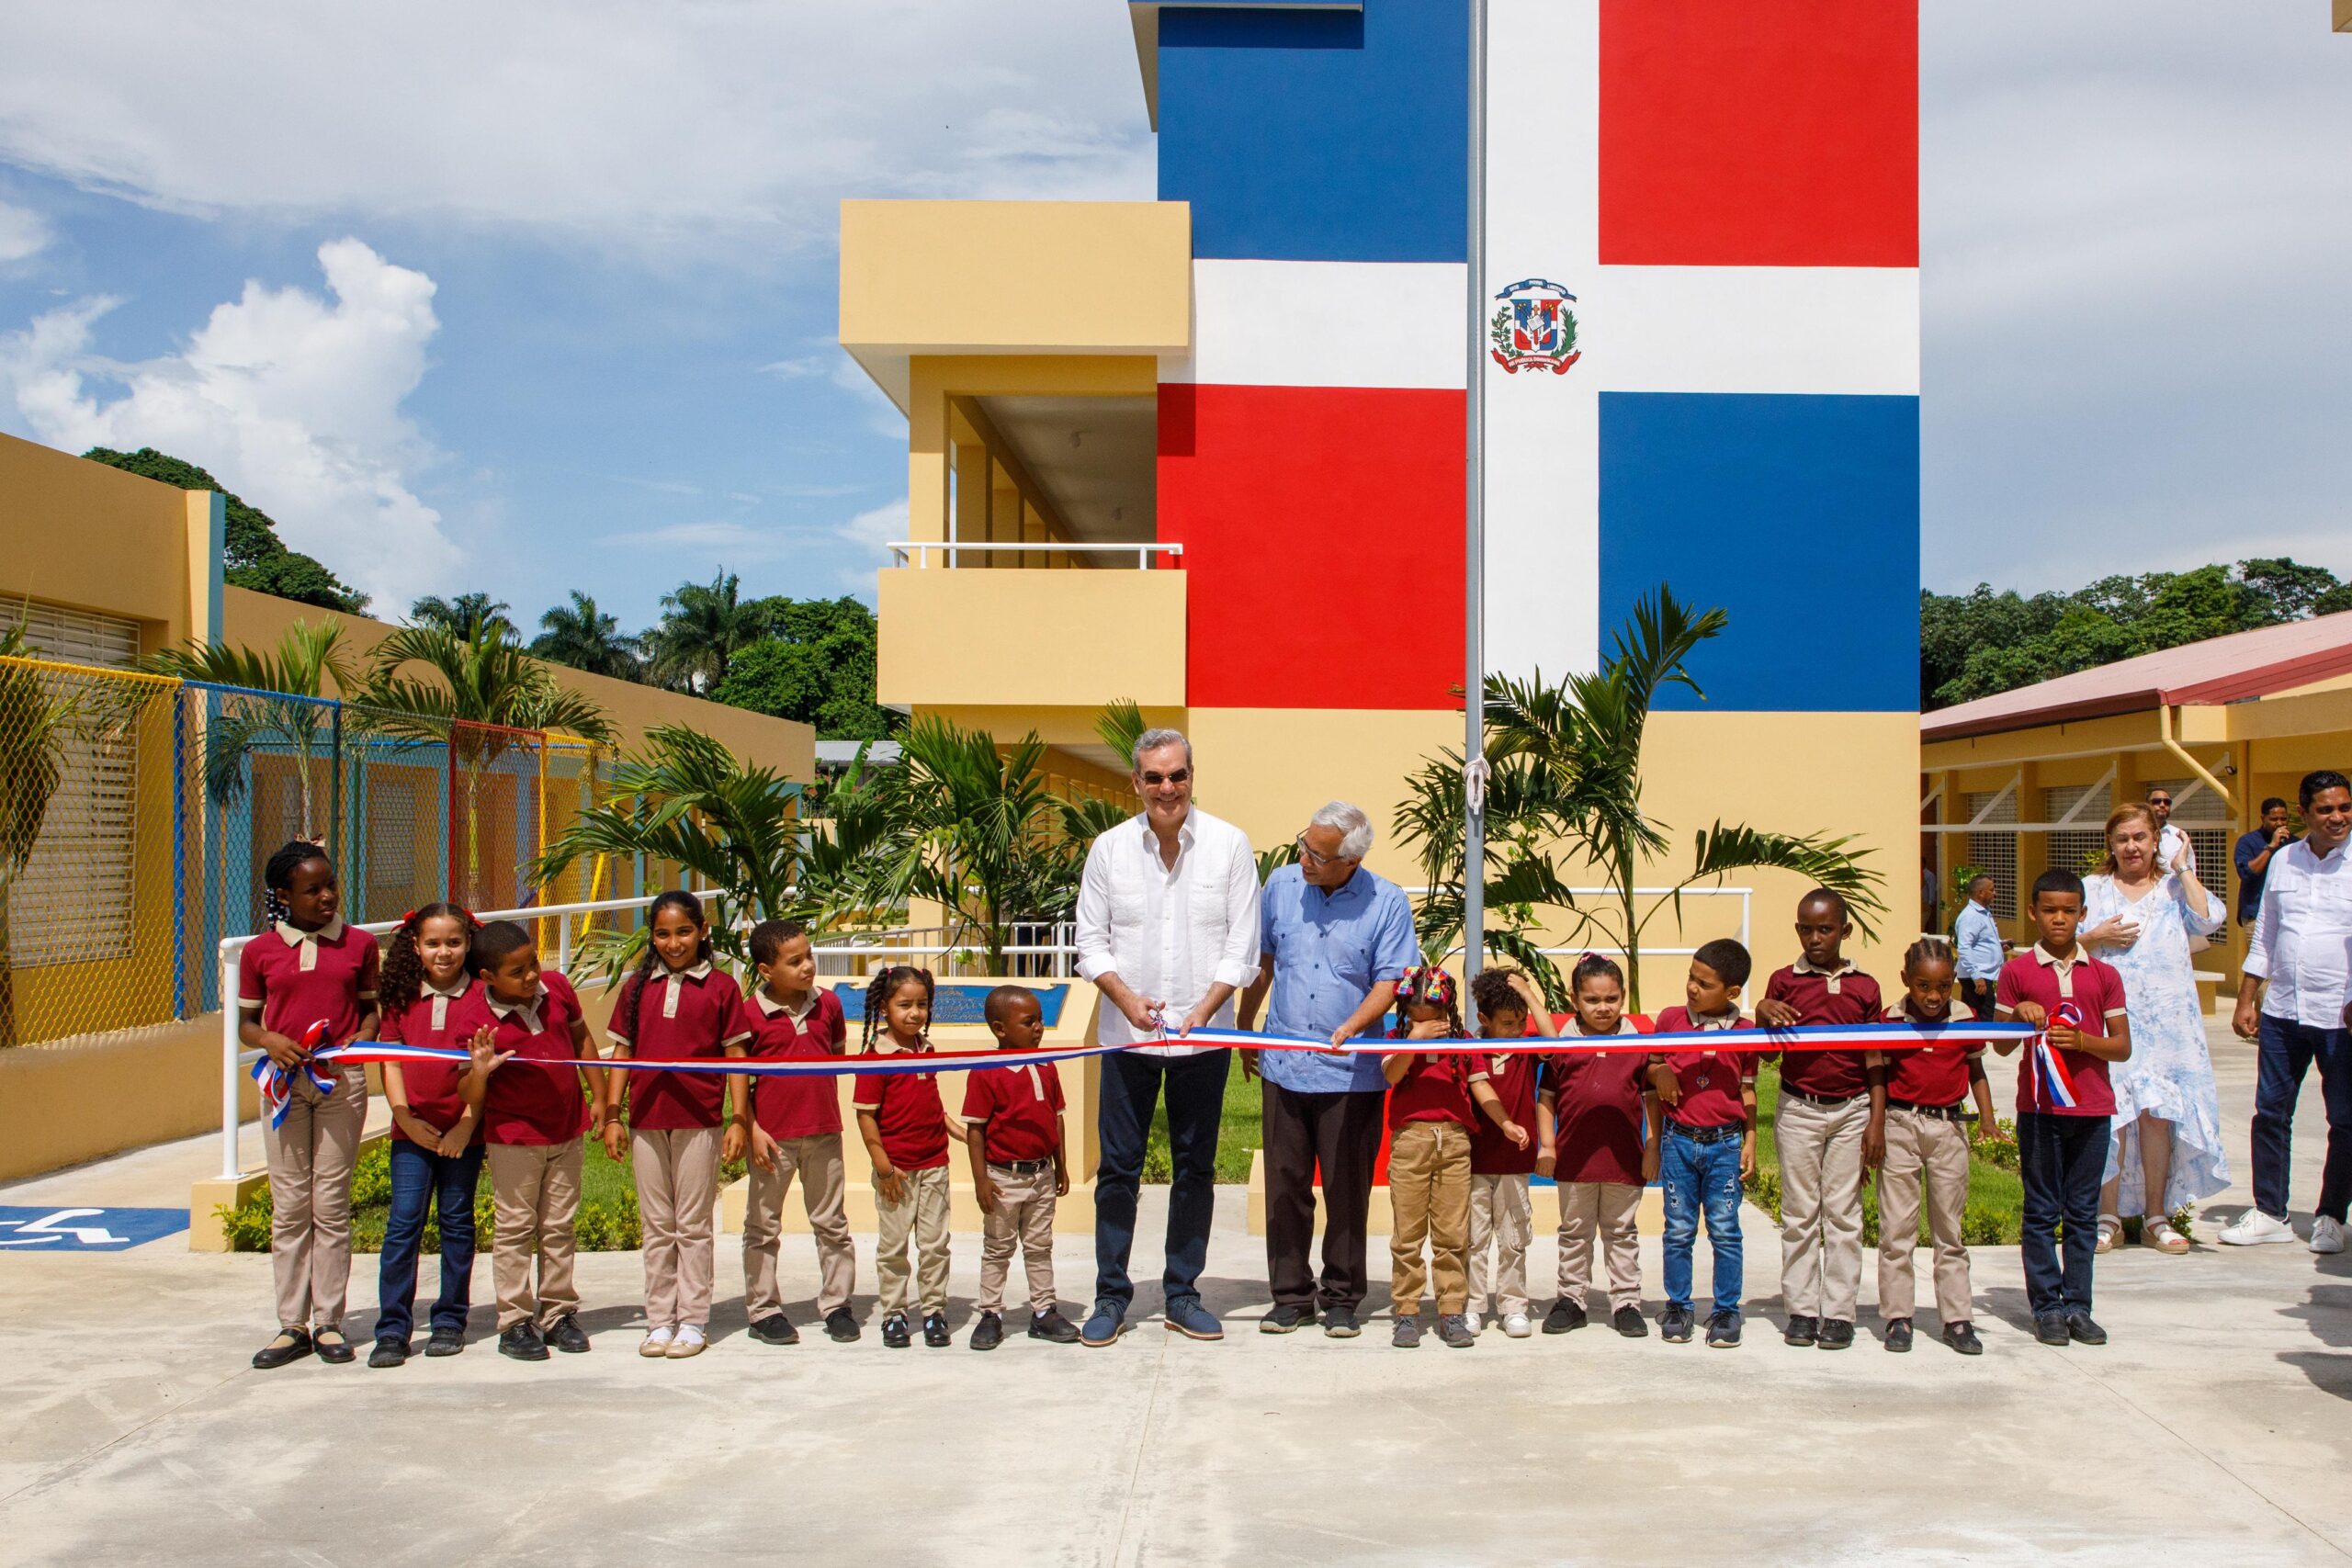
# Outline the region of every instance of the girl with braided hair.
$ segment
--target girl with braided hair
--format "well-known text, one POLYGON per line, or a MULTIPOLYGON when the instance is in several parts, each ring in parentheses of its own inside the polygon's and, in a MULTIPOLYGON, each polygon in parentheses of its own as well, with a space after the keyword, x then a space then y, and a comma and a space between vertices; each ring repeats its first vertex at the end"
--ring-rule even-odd
MULTIPOLYGON (((872 1165, 877 1217, 876 1266, 885 1346, 898 1349, 911 1344, 907 1313, 910 1237, 915 1249, 924 1343, 932 1348, 953 1343, 945 1315, 949 1259, 949 1145, 962 1136, 948 1123, 933 1071, 864 1075, 857 1078, 852 1102, 872 1165)), ((866 992, 863 1025, 864 1054, 872 1056, 932 1053, 928 1032, 934 996, 933 977, 922 967, 892 964, 875 975, 866 992)))

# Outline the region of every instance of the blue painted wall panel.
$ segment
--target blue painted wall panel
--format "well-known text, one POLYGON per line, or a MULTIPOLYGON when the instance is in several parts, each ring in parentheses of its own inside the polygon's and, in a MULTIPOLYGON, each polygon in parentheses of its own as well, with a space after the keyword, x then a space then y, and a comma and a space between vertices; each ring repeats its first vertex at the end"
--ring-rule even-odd
POLYGON ((1192 203, 1194 254, 1208 258, 1397 262, 1462 261, 1466 257, 1466 9, 1461 0, 1367 0, 1362 12, 1169 8, 1159 14, 1158 196, 1192 203))
POLYGON ((1723 606, 1731 625, 1690 662, 1706 701, 1670 687, 1660 706, 1757 711, 1917 711, 1919 500, 1917 400, 1912 397, 1641 393, 1602 393, 1600 421, 1600 613, 1605 641, 1640 596, 1663 581, 1694 607, 1723 606))

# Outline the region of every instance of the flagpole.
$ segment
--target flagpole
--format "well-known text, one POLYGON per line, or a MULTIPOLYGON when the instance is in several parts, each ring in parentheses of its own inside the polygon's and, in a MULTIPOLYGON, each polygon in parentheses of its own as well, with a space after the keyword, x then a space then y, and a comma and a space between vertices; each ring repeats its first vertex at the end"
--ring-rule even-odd
POLYGON ((1485 246, 1487 0, 1468 0, 1469 43, 1466 274, 1464 713, 1464 977, 1465 987, 1482 968, 1484 942, 1483 610, 1483 414, 1486 349, 1485 246))

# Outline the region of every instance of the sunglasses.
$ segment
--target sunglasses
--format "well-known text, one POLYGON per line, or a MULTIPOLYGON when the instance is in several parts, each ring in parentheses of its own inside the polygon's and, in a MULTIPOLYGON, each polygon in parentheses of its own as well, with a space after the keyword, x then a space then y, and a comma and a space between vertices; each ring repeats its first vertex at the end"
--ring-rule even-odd
POLYGON ((2171 799, 2166 796, 2150 796, 2146 803, 2152 807, 2168 807, 2172 805, 2171 799))
POLYGON ((1148 786, 1159 786, 1164 784, 1181 785, 1189 782, 1192 776, 1192 770, 1187 767, 1171 771, 1164 775, 1156 772, 1146 771, 1140 773, 1141 782, 1148 786))

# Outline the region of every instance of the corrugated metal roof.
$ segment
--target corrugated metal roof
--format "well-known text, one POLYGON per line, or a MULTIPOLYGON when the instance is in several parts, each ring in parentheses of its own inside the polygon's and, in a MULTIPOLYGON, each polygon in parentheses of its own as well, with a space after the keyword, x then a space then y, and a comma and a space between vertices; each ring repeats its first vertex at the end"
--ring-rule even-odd
POLYGON ((2071 720, 2146 711, 2167 705, 2217 705, 2266 695, 2352 671, 2352 611, 2166 649, 1920 716, 1923 740, 1954 739, 2071 720))

